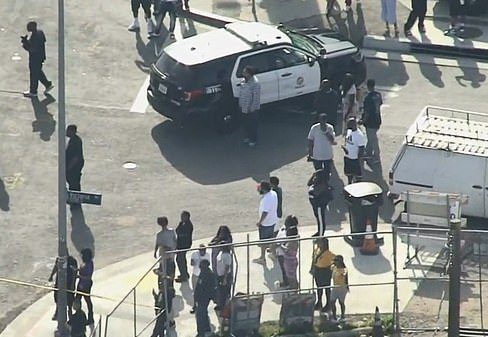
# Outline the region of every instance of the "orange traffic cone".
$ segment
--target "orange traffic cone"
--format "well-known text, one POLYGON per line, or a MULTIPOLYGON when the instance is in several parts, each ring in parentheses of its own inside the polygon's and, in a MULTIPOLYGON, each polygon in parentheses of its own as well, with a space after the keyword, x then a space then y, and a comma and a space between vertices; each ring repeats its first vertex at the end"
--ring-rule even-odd
MULTIPOLYGON (((374 255, 378 254, 378 247, 376 244, 375 235, 373 234, 366 234, 364 235, 363 244, 361 248, 360 247, 360 252, 365 255, 374 255)), ((372 226, 370 221, 368 218, 366 226, 366 233, 372 233, 372 226)))

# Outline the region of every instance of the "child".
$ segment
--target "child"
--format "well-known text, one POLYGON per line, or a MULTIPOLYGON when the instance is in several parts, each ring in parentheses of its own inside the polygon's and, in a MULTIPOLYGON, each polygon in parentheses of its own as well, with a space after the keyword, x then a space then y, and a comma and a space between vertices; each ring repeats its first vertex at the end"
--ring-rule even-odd
MULTIPOLYGON (((298 245, 298 241, 290 241, 285 244, 281 246, 284 252, 284 269, 286 274, 286 278, 288 283, 288 288, 293 289, 298 289, 297 270, 298 262, 297 255, 298 245)), ((287 217, 285 221, 288 225, 286 229, 286 237, 298 237, 298 221, 296 217, 291 215, 287 217)))
POLYGON ((332 288, 331 295, 331 305, 333 320, 337 321, 336 312, 336 308, 335 303, 338 299, 341 309, 341 316, 340 321, 345 321, 345 298, 348 291, 349 293, 348 278, 348 273, 345 265, 343 260, 343 256, 337 255, 334 259, 334 263, 332 266, 332 276, 334 288, 332 288))
POLYGON ((81 302, 79 299, 75 299, 73 303, 73 308, 75 312, 71 317, 68 322, 68 324, 71 328, 71 332, 70 337, 86 337, 85 332, 86 332, 87 318, 85 312, 81 308, 81 302))

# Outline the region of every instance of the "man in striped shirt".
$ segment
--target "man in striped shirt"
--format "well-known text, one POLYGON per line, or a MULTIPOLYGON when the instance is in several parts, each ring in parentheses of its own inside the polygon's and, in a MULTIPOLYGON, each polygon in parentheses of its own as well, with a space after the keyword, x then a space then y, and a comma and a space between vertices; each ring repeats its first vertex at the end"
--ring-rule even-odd
POLYGON ((251 147, 256 145, 257 138, 258 116, 260 105, 260 99, 261 87, 255 75, 254 69, 247 65, 243 70, 243 76, 244 78, 240 85, 239 106, 243 115, 244 125, 246 133, 246 138, 243 140, 251 147))

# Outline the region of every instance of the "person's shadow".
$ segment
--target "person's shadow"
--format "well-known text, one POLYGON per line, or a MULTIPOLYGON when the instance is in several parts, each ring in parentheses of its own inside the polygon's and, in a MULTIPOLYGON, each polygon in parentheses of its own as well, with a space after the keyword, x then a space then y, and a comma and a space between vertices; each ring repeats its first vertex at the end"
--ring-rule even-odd
POLYGON ((81 250, 87 248, 91 249, 95 256, 95 252, 94 237, 90 229, 86 223, 82 207, 81 205, 71 205, 70 209, 71 211, 71 225, 72 229, 71 234, 71 241, 79 253, 81 250))
POLYGON ((5 187, 5 185, 2 179, 0 179, 0 209, 4 211, 10 211, 9 204, 10 199, 5 187))
POLYGON ((46 98, 41 101, 39 101, 38 97, 34 97, 30 100, 33 107, 35 119, 32 123, 33 132, 39 132, 40 139, 44 141, 49 141, 56 128, 56 122, 54 119, 52 114, 48 112, 48 105, 56 101, 55 100, 54 97, 47 93, 45 94, 46 98))
POLYGON ((140 31, 135 32, 136 44, 136 48, 138 53, 142 60, 135 60, 134 63, 139 69, 145 73, 149 74, 151 65, 157 60, 157 56, 155 52, 156 44, 156 39, 150 39, 146 44, 142 39, 140 31))

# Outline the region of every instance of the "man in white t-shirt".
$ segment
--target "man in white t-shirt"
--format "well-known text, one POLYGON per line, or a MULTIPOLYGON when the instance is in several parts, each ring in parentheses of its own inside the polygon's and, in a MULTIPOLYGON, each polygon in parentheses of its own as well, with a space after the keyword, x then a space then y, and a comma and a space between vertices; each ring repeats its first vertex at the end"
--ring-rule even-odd
MULTIPOLYGON (((222 310, 226 302, 230 298, 230 294, 232 283, 232 257, 230 251, 230 245, 225 245, 222 249, 217 256, 216 262, 217 284, 217 305, 216 310, 222 310)), ((224 244, 227 242, 222 242, 224 244)))
POLYGON ((347 128, 345 140, 345 145, 341 146, 345 153, 344 158, 344 172, 348 179, 348 184, 360 181, 362 176, 362 171, 360 162, 361 158, 364 154, 364 150, 366 145, 366 139, 363 133, 358 129, 356 119, 351 117, 347 122, 347 128))
POLYGON ((314 124, 310 129, 308 136, 308 155, 307 160, 313 162, 314 170, 324 169, 327 179, 329 179, 333 158, 333 150, 332 145, 336 145, 335 138, 335 134, 333 126, 327 123, 327 114, 319 114, 319 123, 314 124))
MULTIPOLYGON (((260 201, 259 210, 259 219, 256 225, 259 230, 259 240, 268 240, 274 238, 274 229, 275 225, 278 221, 277 211, 278 205, 278 198, 276 192, 273 191, 269 182, 267 181, 262 181, 258 187, 258 191, 262 196, 260 201)), ((260 245, 261 250, 261 254, 259 258, 255 259, 254 262, 258 263, 265 264, 265 252, 269 244, 260 245)))
MULTIPOLYGON (((193 290, 195 290, 196 284, 198 280, 198 276, 200 275, 200 269, 199 265, 202 260, 206 260, 210 262, 210 254, 206 252, 206 247, 204 244, 200 244, 199 249, 199 250, 194 252, 191 254, 190 263, 193 268, 191 277, 192 289, 193 290)), ((194 313, 196 308, 194 306, 191 311, 191 313, 194 313)))

